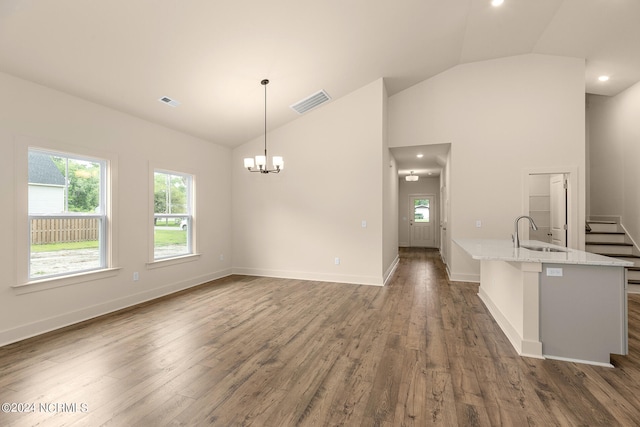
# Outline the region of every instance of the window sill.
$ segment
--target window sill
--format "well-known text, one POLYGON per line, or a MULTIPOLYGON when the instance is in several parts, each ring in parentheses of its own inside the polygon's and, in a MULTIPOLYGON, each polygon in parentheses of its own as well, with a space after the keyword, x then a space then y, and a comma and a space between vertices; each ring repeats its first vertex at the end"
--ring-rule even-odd
POLYGON ((21 284, 13 285, 12 287, 17 295, 35 292, 88 282, 116 276, 119 272, 120 268, 110 268, 74 274, 61 277, 57 277, 34 280, 21 284))
POLYGON ((147 269, 152 269, 161 268, 174 265, 195 261, 199 259, 201 255, 199 254, 190 254, 188 255, 158 260, 152 262, 148 262, 146 265, 147 269))

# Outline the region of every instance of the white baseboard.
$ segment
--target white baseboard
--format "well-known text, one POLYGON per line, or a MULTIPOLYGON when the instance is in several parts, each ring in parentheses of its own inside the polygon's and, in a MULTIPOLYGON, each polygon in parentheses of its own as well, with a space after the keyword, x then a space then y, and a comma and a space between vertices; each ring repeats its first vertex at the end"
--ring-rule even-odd
POLYGON ((450 272, 448 265, 447 268, 447 272, 449 276, 450 281, 455 282, 465 282, 480 283, 480 275, 478 274, 468 274, 454 273, 450 272))
POLYGON ((632 254, 636 255, 640 254, 640 249, 638 245, 634 239, 623 224, 620 221, 619 224, 622 229, 625 233, 626 237, 630 240, 633 245, 632 254))
POLYGON ((384 286, 384 281, 382 276, 378 277, 368 276, 346 275, 322 273, 303 272, 297 271, 264 269, 233 267, 233 274, 263 277, 267 277, 302 280, 344 283, 361 285, 384 286))
POLYGON ((489 311, 490 313, 519 355, 522 355, 522 343, 523 339, 520 335, 486 293, 482 287, 479 290, 478 295, 481 300, 489 311))
POLYGON ((598 362, 578 359, 568 358, 549 355, 544 355, 542 356, 546 359, 557 360, 561 361, 577 363, 586 364, 603 367, 607 367, 614 368, 614 366, 610 363, 598 362))
POLYGON ((383 285, 387 286, 386 285, 392 276, 397 267, 399 263, 399 257, 397 254, 395 258, 393 261, 390 266, 387 270, 384 275, 384 280, 383 285))
POLYGON ((228 269, 212 273, 138 293, 80 309, 9 329, 0 331, 0 346, 2 346, 29 338, 107 314, 161 297, 231 275, 231 269, 228 269))

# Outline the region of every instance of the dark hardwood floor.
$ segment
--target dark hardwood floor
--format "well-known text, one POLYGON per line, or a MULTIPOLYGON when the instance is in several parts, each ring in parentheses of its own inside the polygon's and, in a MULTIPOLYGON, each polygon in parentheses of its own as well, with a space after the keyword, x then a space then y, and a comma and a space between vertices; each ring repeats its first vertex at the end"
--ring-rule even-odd
POLYGON ((10 409, 32 411, 25 413, 0 412, 0 426, 166 426, 170 425, 203 426, 278 426, 457 426, 574 426, 637 426, 640 421, 640 295, 629 296, 630 355, 612 357, 613 369, 562 362, 519 357, 476 295, 477 284, 448 282, 437 251, 404 249, 392 282, 386 287, 381 287, 235 276, 41 336, 0 348, 0 403, 14 403, 10 409))

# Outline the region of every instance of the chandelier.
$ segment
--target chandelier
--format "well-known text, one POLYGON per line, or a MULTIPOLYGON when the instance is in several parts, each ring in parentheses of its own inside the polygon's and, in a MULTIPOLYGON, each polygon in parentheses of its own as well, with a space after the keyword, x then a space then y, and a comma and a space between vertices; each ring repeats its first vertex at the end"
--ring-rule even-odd
POLYGON ((418 181, 419 177, 420 176, 414 175, 413 176, 414 171, 411 171, 409 176, 408 174, 405 178, 406 181, 413 182, 418 181))
POLYGON ((273 169, 268 169, 267 165, 267 93, 266 86, 269 82, 269 80, 264 78, 261 82, 265 89, 265 109, 264 130, 264 155, 259 155, 255 156, 255 163, 253 158, 244 158, 244 167, 248 169, 251 172, 257 172, 266 174, 269 173, 278 173, 282 170, 284 165, 283 158, 280 156, 273 156, 272 161, 273 169), (255 169, 256 165, 258 169, 255 169))

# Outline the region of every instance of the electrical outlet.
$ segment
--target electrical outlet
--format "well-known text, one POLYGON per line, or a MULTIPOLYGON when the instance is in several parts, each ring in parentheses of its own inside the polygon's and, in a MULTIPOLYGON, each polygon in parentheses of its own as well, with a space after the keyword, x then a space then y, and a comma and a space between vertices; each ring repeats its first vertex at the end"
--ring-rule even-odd
POLYGON ((224 254, 220 254, 219 256, 219 260, 222 261, 224 260, 224 254))
POLYGON ((133 281, 138 281, 139 279, 139 274, 138 272, 134 272, 133 275, 133 281))
POLYGON ((339 257, 335 257, 334 261, 335 265, 339 265, 340 263, 340 259, 339 257))
POLYGON ((367 222, 366 220, 362 220, 361 222, 361 226, 362 228, 366 228, 367 226, 367 222))
POLYGON ((546 268, 546 275, 550 277, 562 277, 563 275, 563 269, 561 268, 546 268))
POLYGON ((482 221, 480 220, 476 220, 476 228, 481 228, 482 226, 482 221))

